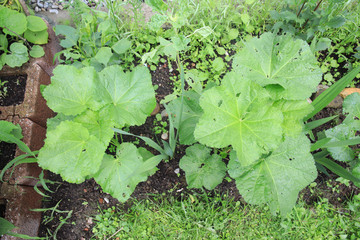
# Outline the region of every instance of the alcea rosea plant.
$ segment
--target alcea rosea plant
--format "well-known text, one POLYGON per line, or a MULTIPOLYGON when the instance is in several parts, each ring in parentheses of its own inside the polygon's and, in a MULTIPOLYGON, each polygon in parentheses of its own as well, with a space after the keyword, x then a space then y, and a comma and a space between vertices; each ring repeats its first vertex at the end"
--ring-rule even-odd
MULTIPOLYGON (((273 213, 279 208, 282 215, 291 210, 295 203, 299 192, 316 178, 317 172, 314 160, 310 152, 310 142, 305 135, 303 119, 313 109, 306 99, 310 97, 321 80, 321 70, 317 67, 315 58, 306 42, 299 40, 295 40, 289 35, 278 36, 271 33, 265 33, 259 38, 255 38, 245 43, 243 48, 235 56, 233 62, 233 70, 224 76, 221 85, 202 92, 200 98, 193 92, 194 98, 189 97, 184 103, 185 116, 188 115, 191 121, 184 122, 182 127, 193 130, 193 137, 183 134, 180 129, 180 140, 189 144, 197 141, 209 147, 220 148, 231 146, 230 160, 227 167, 229 175, 236 180, 237 189, 247 202, 255 204, 269 203, 273 213), (197 111, 196 102, 203 111, 197 111)), ((202 169, 207 164, 203 164, 197 169, 203 172, 196 177, 203 178, 208 174, 221 179, 225 175, 206 172, 202 169)), ((187 154, 180 162, 180 166, 184 167, 188 182, 190 177, 186 164, 191 156, 187 154)), ((179 99, 170 104, 175 110, 179 99)), ((209 189, 213 188, 217 185, 209 186, 203 185, 209 189)), ((212 157, 213 160, 222 161, 217 157, 212 157)), ((202 148, 197 151, 208 151, 202 148)), ((195 172, 190 172, 193 178, 195 172)), ((197 183, 194 187, 200 187, 197 183)), ((219 167, 219 171, 224 171, 219 167)))
POLYGON ((156 166, 161 160, 159 156, 154 157, 151 153, 144 149, 137 149, 132 143, 125 143, 120 145, 117 151, 116 157, 106 154, 105 151, 114 135, 113 127, 121 128, 125 126, 140 125, 144 123, 147 117, 155 107, 155 94, 152 86, 150 72, 144 67, 136 67, 130 72, 125 72, 118 66, 110 66, 97 73, 93 67, 87 67, 79 69, 72 66, 66 66, 60 65, 54 71, 54 75, 51 80, 53 82, 42 91, 49 107, 59 114, 56 117, 48 120, 48 129, 44 147, 39 151, 38 162, 41 167, 61 175, 64 180, 73 183, 80 183, 89 178, 94 178, 102 187, 104 191, 108 192, 122 201, 128 199, 138 183, 144 180, 156 170, 156 166))

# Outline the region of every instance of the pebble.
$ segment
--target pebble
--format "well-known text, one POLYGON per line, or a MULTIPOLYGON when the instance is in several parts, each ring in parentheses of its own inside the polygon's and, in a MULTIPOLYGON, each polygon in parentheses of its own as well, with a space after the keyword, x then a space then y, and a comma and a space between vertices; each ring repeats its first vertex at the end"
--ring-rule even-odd
POLYGON ((345 98, 349 95, 351 95, 351 94, 356 92, 360 94, 360 88, 345 88, 340 94, 341 97, 344 98, 345 98))
POLYGON ((44 6, 44 4, 39 0, 37 2, 38 7, 43 8, 44 6))
POLYGON ((49 9, 49 12, 52 13, 58 14, 58 10, 56 9, 49 9))
POLYGON ((164 132, 161 136, 162 139, 164 140, 168 140, 168 136, 169 138, 167 131, 165 134, 164 132))
POLYGON ((151 112, 151 116, 155 116, 158 112, 159 114, 160 109, 160 105, 156 102, 156 106, 152 113, 151 112))
POLYGON ((161 113, 161 117, 168 117, 168 114, 166 110, 164 109, 161 113))
MULTIPOLYGON (((34 9, 35 12, 46 11, 50 11, 48 12, 58 14, 58 11, 64 9, 64 5, 62 4, 68 5, 66 4, 71 4, 74 2, 71 0, 28 0, 32 9, 34 9)), ((87 4, 91 7, 95 6, 95 3, 92 1, 83 0, 81 1, 87 4)), ((96 0, 95 2, 97 3, 101 1, 96 0)))

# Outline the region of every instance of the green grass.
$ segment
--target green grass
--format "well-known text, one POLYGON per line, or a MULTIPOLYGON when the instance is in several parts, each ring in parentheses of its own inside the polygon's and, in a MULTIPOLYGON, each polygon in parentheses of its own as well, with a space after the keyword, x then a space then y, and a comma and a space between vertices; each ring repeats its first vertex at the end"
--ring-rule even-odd
POLYGON ((239 202, 235 202, 225 196, 217 195, 211 198, 203 194, 200 195, 187 195, 178 200, 172 197, 159 196, 152 200, 134 201, 126 212, 114 207, 102 211, 95 218, 96 224, 93 229, 94 239, 360 239, 360 195, 355 196, 353 201, 340 210, 334 208, 325 198, 311 206, 306 206, 301 201, 286 218, 282 219, 271 214, 267 206, 258 207, 247 205, 243 206, 239 202))

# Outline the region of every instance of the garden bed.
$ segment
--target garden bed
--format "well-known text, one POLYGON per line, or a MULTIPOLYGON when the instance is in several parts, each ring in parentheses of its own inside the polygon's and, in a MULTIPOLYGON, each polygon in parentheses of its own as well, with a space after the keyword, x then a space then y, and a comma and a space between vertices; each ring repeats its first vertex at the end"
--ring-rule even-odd
MULTIPOLYGON (((342 111, 343 97, 338 98, 311 118, 316 120, 338 115, 335 119, 307 132, 303 124, 312 113, 309 104, 316 97, 311 95, 320 82, 332 84, 347 74, 348 70, 357 67, 346 63, 355 59, 356 43, 343 43, 344 52, 333 48, 315 20, 324 21, 332 31, 344 24, 342 16, 336 16, 329 22, 328 14, 316 12, 322 1, 317 6, 304 0, 294 19, 287 19, 286 10, 282 10, 283 15, 271 14, 271 20, 278 29, 272 29, 267 22, 268 12, 251 1, 245 1, 244 6, 238 4, 229 10, 215 2, 216 8, 209 8, 200 1, 197 8, 172 2, 155 1, 149 3, 156 14, 150 19, 142 15, 142 2, 131 1, 131 7, 121 3, 106 1, 109 14, 89 8, 79 1, 75 1, 73 13, 76 27, 56 26, 55 31, 61 38, 60 45, 64 48, 56 57, 62 64, 53 71, 52 58, 59 49, 57 45, 45 54, 52 57, 40 62, 32 62, 17 70, 27 81, 20 80, 15 84, 1 86, 12 92, 22 85, 33 86, 32 90, 26 89, 23 100, 4 104, 0 109, 0 118, 20 124, 23 128, 24 142, 33 150, 41 149, 37 157, 38 165, 61 175, 49 172, 46 182, 51 191, 41 190, 47 195, 40 206, 40 195, 36 195, 33 188, 38 181, 24 176, 37 177, 42 170, 34 163, 21 168, 12 178, 6 177, 10 184, 19 184, 22 195, 17 200, 41 211, 22 213, 19 221, 11 218, 19 210, 15 207, 17 195, 13 185, 3 184, 1 188, 0 213, 19 227, 21 233, 57 239, 93 239, 92 229, 96 223, 94 216, 103 210, 115 206, 125 211, 140 199, 155 199, 160 195, 180 199, 200 193, 210 196, 221 195, 239 202, 240 206, 247 206, 246 202, 269 205, 272 213, 279 211, 283 218, 295 203, 296 196, 310 208, 326 200, 342 212, 347 201, 360 192, 359 188, 346 178, 357 179, 340 171, 341 178, 326 169, 326 161, 332 161, 331 141, 338 140, 322 133, 327 143, 321 142, 321 132, 339 125, 345 120, 358 121, 349 102, 344 105, 350 113, 342 111), (261 10, 264 16, 257 15, 257 22, 250 19, 251 7, 261 10), (189 172, 185 162, 192 157, 198 162, 204 160, 199 166, 193 164, 189 172), (186 120, 192 117, 197 121, 176 124, 184 112, 186 120), (171 127, 172 120, 181 137, 175 138, 171 127), (25 227, 21 225, 25 218, 37 219, 36 223, 29 221, 25 227), (151 138, 156 143, 148 144, 138 138, 151 138), (305 4, 304 12, 313 14, 314 21, 301 12, 305 4), (50 76, 53 76, 51 84, 40 91, 40 84, 50 84, 50 76), (305 36, 313 36, 318 31, 313 44, 305 36), (318 153, 325 153, 321 160, 313 157, 318 153), (194 148, 200 157, 189 156, 194 148), (191 134, 183 135, 182 126, 191 134), (23 70, 30 64, 35 70, 23 70), (38 233, 40 213, 43 219, 38 233), (208 171, 192 177, 202 171, 206 166, 208 171), (50 109, 59 114, 47 122, 54 114, 50 109), (41 103, 41 107, 33 104, 34 100, 41 103), (46 142, 42 148, 46 130, 46 142), (170 14, 170 7, 176 10, 170 14), (129 136, 127 132, 140 137, 129 136)), ((353 162, 347 158, 331 169, 353 169, 358 157, 358 144, 349 149, 353 162)), ((335 39, 332 44, 342 44, 343 39, 335 39)), ((355 78, 357 83, 351 85, 359 88, 359 78, 355 78)), ((21 154, 18 148, 14 156, 21 154)), ((9 76, 5 67, 4 76, 9 76)), ((11 151, 5 154, 12 158, 11 151)))

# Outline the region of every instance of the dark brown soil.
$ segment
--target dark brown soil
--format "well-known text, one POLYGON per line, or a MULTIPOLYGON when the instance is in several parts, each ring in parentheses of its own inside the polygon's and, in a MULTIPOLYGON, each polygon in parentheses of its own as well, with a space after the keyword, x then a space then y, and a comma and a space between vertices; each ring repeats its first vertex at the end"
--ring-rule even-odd
POLYGON ((0 79, 0 106, 6 106, 17 105, 23 102, 25 93, 26 84, 27 76, 25 75, 20 75, 18 76, 1 76, 0 79))
POLYGON ((13 159, 15 155, 16 148, 16 144, 12 143, 2 142, 0 142, 0 172, 5 166, 5 165, 13 159))

